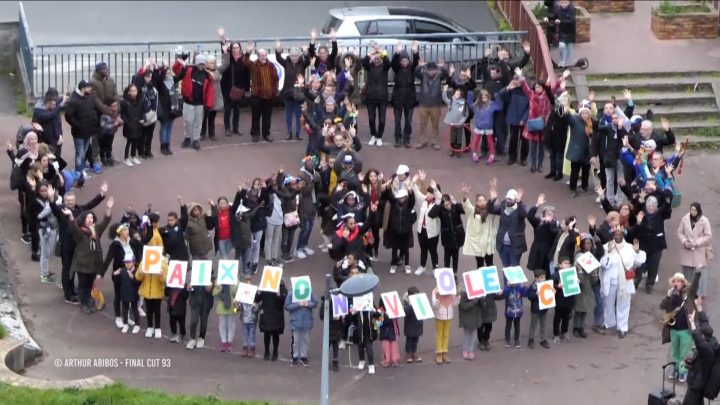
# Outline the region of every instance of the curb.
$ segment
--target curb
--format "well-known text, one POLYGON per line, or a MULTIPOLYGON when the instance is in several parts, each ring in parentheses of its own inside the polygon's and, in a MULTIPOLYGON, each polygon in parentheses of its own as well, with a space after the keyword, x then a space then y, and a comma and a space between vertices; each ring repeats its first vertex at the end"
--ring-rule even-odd
POLYGON ((37 353, 24 347, 23 343, 15 339, 9 337, 4 339, 0 340, 0 358, 5 360, 0 365, 0 383, 16 386, 28 387, 38 389, 90 389, 101 388, 112 384, 115 382, 108 377, 103 375, 99 375, 87 378, 74 380, 45 380, 26 377, 20 374, 25 369, 26 357, 26 353, 33 357, 37 353))

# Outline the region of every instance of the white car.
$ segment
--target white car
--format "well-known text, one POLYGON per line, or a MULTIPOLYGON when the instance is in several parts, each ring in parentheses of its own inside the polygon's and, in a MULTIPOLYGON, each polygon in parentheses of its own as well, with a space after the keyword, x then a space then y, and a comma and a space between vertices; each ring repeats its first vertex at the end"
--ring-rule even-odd
POLYGON ((384 47, 392 55, 392 48, 400 41, 408 45, 416 39, 420 44, 419 51, 420 57, 427 61, 442 59, 448 62, 470 62, 483 58, 485 37, 469 34, 473 31, 450 19, 424 10, 406 7, 359 7, 331 9, 329 18, 321 31, 327 35, 334 28, 339 46, 360 48, 362 56, 366 53, 367 48, 377 45, 384 47), (436 34, 431 37, 422 37, 422 34, 436 34), (393 37, 394 34, 403 37, 393 37))

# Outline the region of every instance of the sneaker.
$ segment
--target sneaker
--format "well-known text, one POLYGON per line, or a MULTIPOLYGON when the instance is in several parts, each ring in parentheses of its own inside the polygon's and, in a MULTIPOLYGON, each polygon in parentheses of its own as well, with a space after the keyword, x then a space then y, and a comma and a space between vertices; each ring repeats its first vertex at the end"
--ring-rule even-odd
POLYGON ((371 375, 375 374, 375 366, 373 365, 369 365, 368 368, 368 374, 371 375))
POLYGON ((334 372, 338 372, 339 370, 339 364, 337 360, 333 360, 335 361, 332 361, 332 369, 334 372))
POLYGON ((32 238, 30 234, 28 233, 21 235, 21 239, 24 244, 30 244, 32 240, 32 238))
POLYGON ((42 283, 49 283, 47 284, 55 283, 55 278, 52 276, 48 274, 49 275, 41 275, 41 277, 40 278, 42 283))
POLYGON ((118 328, 123 328, 123 326, 125 326, 124 322, 123 322, 121 317, 116 317, 115 319, 115 323, 118 328))
POLYGON ((82 174, 82 179, 85 180, 91 179, 91 175, 89 173, 88 169, 83 169, 82 174))
POLYGON ((368 144, 371 146, 372 146, 376 145, 377 139, 375 136, 371 136, 371 137, 368 144))
POLYGON ((161 339, 162 337, 162 332, 160 328, 156 328, 154 331, 154 337, 157 339, 161 339))
POLYGON ((569 343, 570 341, 570 340, 567 336, 566 334, 562 334, 560 340, 561 338, 561 342, 565 343, 569 343))
POLYGON ((495 161, 495 157, 494 155, 490 155, 488 159, 486 164, 488 165, 492 165, 495 161))
POLYGON ((375 146, 380 147, 383 145, 382 139, 376 139, 376 143, 375 146))
POLYGON ((103 171, 101 164, 97 163, 93 165, 92 169, 95 174, 101 174, 103 171))
POLYGON ((310 366, 309 362, 307 358, 300 358, 300 362, 304 367, 308 367, 310 366))
POLYGON ((140 165, 143 163, 136 157, 132 157, 131 160, 134 165, 140 165))
POLYGON ((123 325, 122 328, 121 332, 124 334, 126 334, 127 333, 129 329, 129 325, 123 325))
POLYGON ((554 336, 556 337, 553 337, 553 343, 556 344, 560 344, 561 342, 560 338, 558 336, 554 336))
POLYGON ((303 250, 306 256, 311 256, 315 254, 315 251, 308 247, 304 247, 303 250))
POLYGON ((405 268, 405 273, 409 275, 410 274, 412 273, 411 267, 408 265, 406 265, 405 268))
POLYGON ((298 360, 297 358, 293 358, 290 364, 290 367, 294 367, 293 368, 298 366, 299 364, 298 360))
POLYGON ((190 339, 187 344, 186 347, 186 349, 191 350, 195 348, 196 346, 196 340, 194 339, 190 339))
POLYGON ((83 305, 82 308, 83 314, 84 312, 87 316, 88 315, 92 314, 93 310, 87 305, 83 305))
POLYGON ((184 139, 182 143, 181 148, 190 148, 191 144, 190 138, 184 138, 184 139))
POLYGON ((141 329, 139 325, 135 325, 132 330, 132 334, 138 334, 141 329))
POLYGON ((678 373, 679 372, 675 371, 669 374, 667 378, 672 381, 678 378, 678 373))
POLYGON ((200 142, 198 141, 193 141, 192 143, 192 147, 195 151, 199 151, 201 149, 200 142))
POLYGON ((64 300, 65 303, 73 305, 79 305, 79 301, 77 297, 73 296, 73 297, 64 300))
POLYGON ((527 345, 529 349, 534 349, 535 346, 534 339, 532 339, 532 338, 528 340, 528 344, 527 345))
POLYGON ((504 345, 505 348, 511 348, 512 346, 510 341, 506 341, 504 345))
POLYGON ((687 373, 685 372, 681 372, 680 371, 679 376, 677 381, 680 383, 686 383, 687 379, 687 373))
POLYGON ((174 334, 170 337, 169 341, 172 343, 179 343, 179 336, 180 335, 174 334))
POLYGON ((128 318, 128 323, 130 326, 134 326, 135 325, 135 321, 134 320, 130 318, 129 320, 128 318))
POLYGON ((365 368, 365 364, 366 364, 364 360, 360 360, 358 363, 358 368, 359 370, 363 370, 365 368))
POLYGON ((515 341, 515 348, 520 348, 522 347, 519 341, 515 341))
POLYGON ((147 328, 145 335, 146 338, 151 338, 153 336, 154 332, 154 328, 147 328))
POLYGON ((390 269, 390 274, 396 274, 396 272, 397 266, 391 266, 390 269))
POLYGON ((200 338, 197 340, 196 347, 199 348, 203 348, 205 343, 204 338, 200 338))
POLYGON ((294 262, 295 259, 294 258, 290 256, 291 257, 283 258, 282 257, 282 261, 285 263, 289 263, 294 262))
POLYGON ((541 346, 546 349, 549 349, 550 346, 548 342, 546 341, 548 340, 544 340, 540 342, 540 346, 541 346))
POLYGON ((478 153, 473 153, 472 155, 472 159, 475 163, 479 162, 479 158, 477 154, 478 153))
POLYGON ((307 257, 303 251, 299 249, 298 249, 295 254, 298 259, 305 259, 307 257))
POLYGON ((418 266, 414 274, 417 276, 420 276, 426 272, 426 268, 423 266, 418 266))
POLYGON ((125 160, 124 163, 127 167, 133 167, 134 165, 131 159, 130 160, 129 158, 125 160))

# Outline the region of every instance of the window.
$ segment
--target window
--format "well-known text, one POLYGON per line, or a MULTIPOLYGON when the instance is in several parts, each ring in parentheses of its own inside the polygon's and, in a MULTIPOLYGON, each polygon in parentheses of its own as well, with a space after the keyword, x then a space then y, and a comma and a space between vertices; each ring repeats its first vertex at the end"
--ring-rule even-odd
POLYGON ((342 20, 339 19, 331 15, 328 20, 324 27, 322 28, 321 32, 324 34, 329 34, 333 28, 334 29, 337 30, 341 24, 342 20))
POLYGON ((433 22, 421 20, 415 20, 415 34, 448 34, 448 36, 440 36, 429 38, 423 39, 429 42, 451 42, 454 37, 456 33, 449 28, 439 24, 433 22))
POLYGON ((405 20, 377 20, 369 23, 366 35, 387 35, 406 34, 410 33, 409 25, 410 27, 409 21, 405 20))
POLYGON ((365 35, 367 31, 370 24, 370 22, 368 21, 356 21, 355 25, 360 35, 365 35))

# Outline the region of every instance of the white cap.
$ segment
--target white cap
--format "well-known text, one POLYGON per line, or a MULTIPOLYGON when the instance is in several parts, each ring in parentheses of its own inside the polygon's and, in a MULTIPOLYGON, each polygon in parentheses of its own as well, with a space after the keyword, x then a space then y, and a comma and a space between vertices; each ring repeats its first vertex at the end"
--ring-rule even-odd
POLYGON ((656 142, 652 139, 650 139, 642 141, 642 147, 649 150, 656 150, 657 144, 656 146, 656 142))
POLYGON ((397 167, 396 174, 398 175, 402 175, 409 174, 410 170, 408 166, 403 164, 401 164, 397 167))
POLYGON ((511 189, 507 192, 506 197, 506 199, 510 199, 515 200, 517 199, 517 192, 515 189, 511 189))
POLYGON ((408 197, 408 193, 406 189, 399 189, 395 194, 395 198, 398 199, 406 197, 408 197))
POLYGON ((124 262, 134 262, 135 260, 134 255, 131 253, 126 253, 124 257, 124 262))

